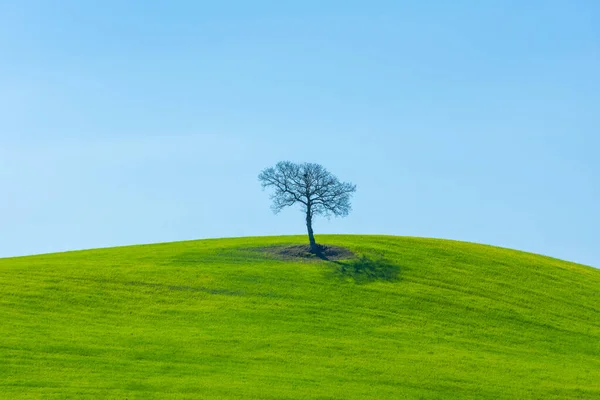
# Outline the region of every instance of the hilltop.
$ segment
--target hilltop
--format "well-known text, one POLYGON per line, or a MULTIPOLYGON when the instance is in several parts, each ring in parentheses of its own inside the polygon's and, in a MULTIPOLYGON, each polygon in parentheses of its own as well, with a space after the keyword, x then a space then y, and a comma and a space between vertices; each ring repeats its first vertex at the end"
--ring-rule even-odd
POLYGON ((307 399, 469 398, 474 399, 600 399, 600 270, 542 256, 488 246, 444 240, 383 236, 321 235, 318 242, 348 250, 329 260, 299 256, 282 248, 304 244, 304 236, 216 239, 70 252, 0 260, 0 398, 95 398, 307 399))

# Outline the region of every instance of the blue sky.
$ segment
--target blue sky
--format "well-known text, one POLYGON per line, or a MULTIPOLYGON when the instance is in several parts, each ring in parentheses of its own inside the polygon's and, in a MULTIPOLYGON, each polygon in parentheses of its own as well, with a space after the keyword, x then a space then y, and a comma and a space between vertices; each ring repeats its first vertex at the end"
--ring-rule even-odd
POLYGON ((600 224, 600 4, 592 0, 562 1, 302 1, 239 1, 101 2, 27 0, 0 2, 0 257, 85 248, 201 238, 304 233, 302 215, 294 208, 275 216, 270 212, 268 194, 261 191, 257 176, 261 169, 281 160, 320 162, 340 178, 358 184, 353 211, 347 219, 316 220, 315 233, 375 233, 449 238, 497 245, 531 251, 600 267, 598 228, 600 224))

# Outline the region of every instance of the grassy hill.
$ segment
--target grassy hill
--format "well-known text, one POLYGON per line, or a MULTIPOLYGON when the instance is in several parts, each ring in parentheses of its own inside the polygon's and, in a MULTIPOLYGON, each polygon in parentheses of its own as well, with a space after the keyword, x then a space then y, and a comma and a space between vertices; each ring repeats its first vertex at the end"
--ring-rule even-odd
POLYGON ((398 399, 402 398, 529 399, 600 399, 600 270, 527 253, 453 241, 382 236, 319 236, 319 242, 347 247, 363 259, 340 261, 298 259, 268 252, 269 246, 304 243, 304 236, 194 241, 74 252, 0 260, 0 398, 237 399, 398 399))

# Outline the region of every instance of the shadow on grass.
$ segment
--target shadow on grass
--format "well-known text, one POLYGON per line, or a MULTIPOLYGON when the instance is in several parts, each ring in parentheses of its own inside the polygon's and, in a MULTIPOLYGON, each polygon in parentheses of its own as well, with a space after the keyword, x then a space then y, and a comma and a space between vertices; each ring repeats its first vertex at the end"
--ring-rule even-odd
POLYGON ((382 257, 373 258, 362 255, 362 256, 350 260, 340 261, 333 261, 334 266, 333 275, 340 279, 345 280, 350 279, 359 284, 380 281, 384 281, 391 282, 399 280, 400 271, 400 267, 382 257))

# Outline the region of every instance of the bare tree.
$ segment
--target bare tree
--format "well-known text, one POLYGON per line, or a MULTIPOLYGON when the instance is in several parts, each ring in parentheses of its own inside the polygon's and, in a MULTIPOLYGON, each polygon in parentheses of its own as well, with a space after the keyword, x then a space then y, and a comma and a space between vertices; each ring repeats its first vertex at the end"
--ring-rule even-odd
POLYGON ((350 198, 356 190, 356 186, 346 182, 341 182, 321 165, 312 163, 306 163, 298 164, 283 160, 272 167, 264 169, 258 176, 263 188, 273 188, 274 192, 270 195, 273 202, 271 207, 275 214, 284 208, 299 203, 306 215, 306 222, 311 252, 316 253, 320 250, 314 238, 312 224, 314 215, 335 216, 346 217, 351 210, 350 198))

